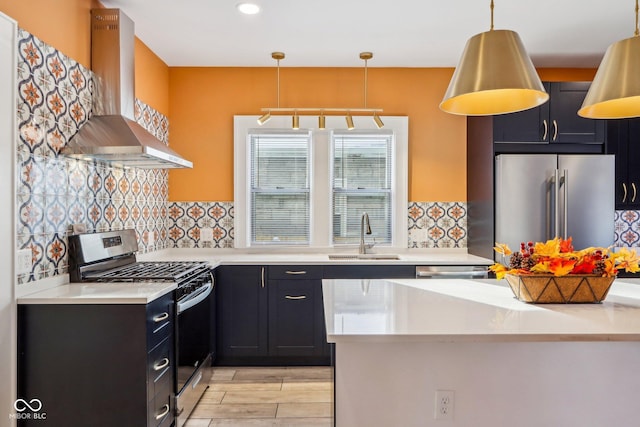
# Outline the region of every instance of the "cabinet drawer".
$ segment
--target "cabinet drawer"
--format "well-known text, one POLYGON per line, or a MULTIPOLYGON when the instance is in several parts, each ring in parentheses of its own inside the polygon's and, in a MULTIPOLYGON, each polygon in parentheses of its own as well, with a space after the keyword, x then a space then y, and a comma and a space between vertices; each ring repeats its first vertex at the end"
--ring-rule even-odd
POLYGON ((171 382, 173 368, 172 343, 173 345, 172 335, 169 335, 162 343, 157 346, 149 353, 148 360, 148 396, 155 396, 159 391, 159 384, 162 384, 165 380, 171 382))
POLYGON ((170 392, 156 395, 154 399, 148 404, 148 416, 147 427, 170 427, 175 420, 174 413, 174 410, 172 403, 173 397, 170 392))
POLYGON ((323 267, 319 265, 270 265, 268 268, 268 276, 269 280, 303 280, 322 279, 322 275, 323 267))
POLYGON ((172 331, 172 327, 174 319, 174 303, 173 292, 168 294, 151 303, 147 307, 147 336, 148 348, 152 349, 169 335, 172 331))

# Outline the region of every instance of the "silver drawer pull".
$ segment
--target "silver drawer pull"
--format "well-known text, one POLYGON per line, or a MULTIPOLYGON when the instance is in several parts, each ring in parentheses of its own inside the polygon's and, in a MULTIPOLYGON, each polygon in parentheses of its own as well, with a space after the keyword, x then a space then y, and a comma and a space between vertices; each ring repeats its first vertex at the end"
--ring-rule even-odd
POLYGON ((286 295, 285 298, 285 299, 296 300, 301 300, 306 299, 306 297, 305 295, 295 296, 286 295))
POLYGON ((165 404, 162 408, 162 412, 156 415, 155 419, 158 420, 159 420, 164 417, 168 414, 170 409, 170 405, 169 404, 165 404))
POLYGON ((284 272, 289 275, 303 275, 308 273, 305 271, 290 271, 288 270, 284 272))
POLYGON ((154 322, 157 323, 161 322, 169 318, 169 314, 168 312, 164 312, 164 313, 154 316, 153 319, 154 322))
POLYGON ((163 369, 168 366, 170 362, 168 358, 164 357, 166 358, 164 358, 158 362, 155 363, 153 368, 155 372, 163 369))

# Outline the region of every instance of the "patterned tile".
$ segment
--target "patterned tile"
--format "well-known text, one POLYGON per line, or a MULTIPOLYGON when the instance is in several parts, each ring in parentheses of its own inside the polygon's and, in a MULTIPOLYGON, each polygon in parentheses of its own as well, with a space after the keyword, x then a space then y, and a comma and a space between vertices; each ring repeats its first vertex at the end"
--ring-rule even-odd
POLYGON ((174 247, 183 248, 232 248, 234 244, 233 221, 233 205, 229 202, 174 202, 169 204, 168 211, 168 236, 174 247), (203 241, 201 231, 205 228, 212 229, 213 241, 203 241))
POLYGON ((615 232, 614 245, 617 247, 635 247, 640 246, 640 211, 634 210, 620 210, 615 212, 615 217, 614 234, 615 232))
POLYGON ((408 209, 409 248, 466 248, 467 244, 466 220, 467 218, 466 203, 460 202, 410 202, 408 209))

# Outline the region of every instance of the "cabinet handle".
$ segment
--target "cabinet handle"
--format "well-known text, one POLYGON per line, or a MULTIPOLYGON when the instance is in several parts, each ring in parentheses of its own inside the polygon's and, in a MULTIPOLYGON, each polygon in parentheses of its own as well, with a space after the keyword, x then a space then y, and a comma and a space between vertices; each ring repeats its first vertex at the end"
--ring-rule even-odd
POLYGON ((554 118, 553 122, 554 130, 553 141, 556 141, 558 133, 558 125, 556 120, 554 118))
POLYGON ((627 194, 627 188, 626 183, 622 183, 623 189, 623 196, 622 203, 624 203, 626 202, 627 194))
POLYGON ((169 318, 169 314, 168 312, 164 312, 164 313, 154 316, 153 319, 154 322, 157 323, 161 322, 169 318))
POLYGON ((264 288, 265 286, 265 269, 263 266, 261 269, 261 287, 264 288))
POLYGON ((155 363, 153 368, 155 372, 163 369, 168 366, 170 362, 168 358, 164 357, 166 358, 164 358, 158 362, 155 363))
POLYGON ((548 126, 547 121, 545 118, 543 121, 544 132, 542 138, 542 140, 546 140, 548 133, 548 126))
POLYGON ((290 271, 288 270, 284 272, 289 275, 304 275, 308 273, 305 271, 290 271))
POLYGON ((306 299, 306 297, 305 295, 295 296, 286 295, 285 298, 285 299, 294 300, 301 300, 306 299))
POLYGON ((168 414, 170 409, 170 405, 169 404, 165 404, 162 408, 162 412, 161 412, 155 416, 155 419, 158 420, 162 419, 162 418, 168 414))
POLYGON ((631 184, 633 192, 633 193, 631 202, 633 203, 635 202, 637 193, 635 183, 633 183, 631 184))

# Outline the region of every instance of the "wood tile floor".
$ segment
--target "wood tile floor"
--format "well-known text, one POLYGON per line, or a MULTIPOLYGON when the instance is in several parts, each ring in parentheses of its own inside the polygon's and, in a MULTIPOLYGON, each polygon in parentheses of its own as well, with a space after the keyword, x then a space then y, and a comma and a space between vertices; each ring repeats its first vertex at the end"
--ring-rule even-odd
POLYGON ((265 426, 312 427, 333 427, 333 367, 214 367, 209 387, 192 413, 185 427, 224 427, 234 426, 261 427, 265 426))

